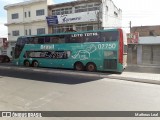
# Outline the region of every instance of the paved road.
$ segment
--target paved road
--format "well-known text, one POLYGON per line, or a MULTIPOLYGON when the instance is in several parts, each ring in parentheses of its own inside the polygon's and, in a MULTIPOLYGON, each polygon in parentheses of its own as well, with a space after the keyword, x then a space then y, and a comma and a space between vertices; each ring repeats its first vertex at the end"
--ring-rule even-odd
MULTIPOLYGON (((144 73, 153 73, 160 74, 160 66, 146 66, 140 65, 142 66, 134 65, 128 65, 126 69, 125 68, 125 72, 129 72, 144 73)), ((0 63, 0 66, 16 66, 14 64, 10 63, 0 63)), ((109 71, 108 73, 110 73, 109 71)))
POLYGON ((15 78, 17 78, 31 80, 37 81, 52 82, 56 83, 71 84, 76 84, 88 82, 93 81, 101 78, 99 77, 97 77, 93 76, 95 77, 89 76, 91 77, 82 76, 78 76, 74 74, 74 75, 61 74, 51 73, 45 74, 47 73, 38 72, 34 72, 27 70, 29 71, 24 71, 20 69, 14 70, 16 69, 6 69, 0 68, 0 76, 5 76, 15 78))
MULTIPOLYGON (((75 110, 90 111, 160 111, 160 86, 158 85, 132 82, 106 78, 87 76, 88 77, 77 75, 67 75, 55 73, 46 73, 27 71, 14 70, 10 69, 6 69, 0 68, 0 110, 10 111, 11 110, 30 110, 34 111, 38 110, 65 111, 77 111, 75 110)), ((104 120, 117 120, 117 118, 89 118, 85 119, 86 120, 95 120, 93 119, 99 120, 103 119, 104 120)), ((84 120, 83 118, 56 118, 56 120, 68 120, 72 119, 73 120, 84 120)), ((128 118, 118 118, 122 120, 128 120, 128 118)), ((48 120, 52 120, 51 118, 47 118, 48 120)), ((149 120, 152 118, 148 118, 149 120)))

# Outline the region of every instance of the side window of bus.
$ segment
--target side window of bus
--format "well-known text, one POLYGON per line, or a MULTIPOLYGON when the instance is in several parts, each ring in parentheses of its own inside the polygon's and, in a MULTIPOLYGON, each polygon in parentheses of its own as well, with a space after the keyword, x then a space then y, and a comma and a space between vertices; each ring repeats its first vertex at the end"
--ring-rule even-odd
POLYGON ((45 43, 48 44, 56 44, 65 43, 64 35, 58 35, 54 36, 51 36, 45 37, 45 43))
POLYGON ((118 37, 119 39, 118 35, 118 31, 110 31, 106 32, 102 32, 101 35, 101 36, 104 42, 108 42, 111 41, 109 42, 114 41, 118 41, 118 37))
POLYGON ((66 43, 83 43, 83 34, 68 34, 70 35, 65 35, 65 39, 66 43))
POLYGON ((96 32, 94 33, 84 33, 84 36, 85 42, 102 42, 101 36, 100 32, 96 32))
POLYGON ((22 46, 23 46, 27 43, 28 39, 25 37, 23 38, 18 38, 17 43, 15 44, 22 46))
POLYGON ((18 38, 16 44, 16 45, 20 45, 20 39, 22 38, 18 38))
POLYGON ((62 44, 60 43, 65 43, 65 35, 56 35, 57 36, 54 36, 56 41, 58 42, 56 43, 62 44))
POLYGON ((60 42, 60 41, 59 37, 50 37, 50 42, 54 44, 56 44, 60 42))
POLYGON ((34 38, 28 38, 28 44, 34 44, 34 38))
POLYGON ((33 44, 38 44, 38 37, 35 37, 33 41, 33 44))
POLYGON ((50 37, 45 37, 44 43, 46 44, 50 44, 50 37))
POLYGON ((46 37, 38 37, 38 44, 44 44, 44 38, 46 37))

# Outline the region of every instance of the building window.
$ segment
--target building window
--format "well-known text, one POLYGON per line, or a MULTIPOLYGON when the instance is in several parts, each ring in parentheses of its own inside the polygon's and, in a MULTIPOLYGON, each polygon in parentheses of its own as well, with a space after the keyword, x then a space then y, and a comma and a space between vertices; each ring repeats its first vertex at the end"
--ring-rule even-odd
POLYGON ((25 12, 25 19, 27 16, 27 12, 25 12))
POLYGON ((81 31, 94 30, 98 30, 98 24, 79 24, 74 27, 76 27, 76 31, 81 31))
POLYGON ((28 13, 28 17, 31 17, 31 12, 29 11, 28 13))
POLYGON ((36 10, 36 16, 40 16, 44 15, 44 9, 39 9, 41 10, 36 10))
POLYGON ((29 35, 31 35, 31 29, 29 29, 29 35))
POLYGON ((19 17, 18 13, 14 13, 16 14, 12 14, 12 19, 18 19, 19 17))
POLYGON ((100 4, 98 3, 94 3, 94 10, 100 10, 100 4))
POLYGON ((98 3, 91 3, 87 5, 76 6, 75 9, 75 13, 84 12, 89 11, 93 11, 101 9, 100 8, 100 4, 98 3))
POLYGON ((118 17, 118 13, 114 11, 114 15, 117 17, 118 17))
POLYGON ((38 29, 37 30, 37 34, 45 34, 45 28, 40 28, 38 29))
POLYGON ((57 15, 70 14, 72 13, 72 8, 64 8, 60 9, 52 10, 52 15, 56 15, 55 16, 57 15))
POLYGON ((106 6, 106 10, 107 12, 109 8, 107 7, 109 6, 106 6))
POLYGON ((19 31, 18 30, 16 31, 12 31, 12 35, 15 36, 19 36, 19 31))
POLYGON ((87 6, 85 5, 81 6, 79 6, 75 7, 75 13, 84 12, 88 11, 87 10, 87 6))
POLYGON ((26 29, 25 31, 25 35, 27 35, 28 34, 26 29))
POLYGON ((66 25, 62 26, 54 26, 53 29, 53 33, 57 33, 66 32, 68 30, 73 29, 73 26, 71 25, 66 25))

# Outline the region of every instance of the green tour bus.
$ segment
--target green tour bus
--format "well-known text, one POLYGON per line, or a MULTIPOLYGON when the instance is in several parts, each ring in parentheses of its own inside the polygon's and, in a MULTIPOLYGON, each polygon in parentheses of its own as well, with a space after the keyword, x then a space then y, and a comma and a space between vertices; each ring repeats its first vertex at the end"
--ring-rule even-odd
POLYGON ((92 31, 70 32, 66 33, 48 34, 38 35, 26 36, 22 36, 18 38, 15 46, 14 57, 14 63, 17 65, 23 65, 27 67, 31 66, 36 67, 42 67, 63 68, 74 69, 79 71, 86 70, 91 72, 96 71, 109 71, 122 72, 125 67, 126 67, 127 63, 127 43, 126 34, 123 30, 119 28, 120 29, 116 29, 96 30, 92 31))

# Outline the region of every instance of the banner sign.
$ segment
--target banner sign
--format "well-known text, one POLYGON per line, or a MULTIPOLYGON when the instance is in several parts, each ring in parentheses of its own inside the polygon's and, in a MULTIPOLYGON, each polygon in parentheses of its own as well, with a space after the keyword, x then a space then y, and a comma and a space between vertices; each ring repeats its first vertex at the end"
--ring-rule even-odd
POLYGON ((48 26, 49 25, 53 25, 58 24, 58 20, 57 16, 50 16, 46 17, 46 18, 48 26))
POLYGON ((93 21, 97 21, 97 13, 95 11, 92 11, 88 12, 84 12, 80 13, 68 14, 53 16, 50 16, 46 17, 46 18, 48 25, 63 24, 71 23, 84 22, 93 21))
POLYGON ((138 44, 139 37, 139 33, 137 32, 133 33, 127 33, 127 43, 130 44, 138 44))

